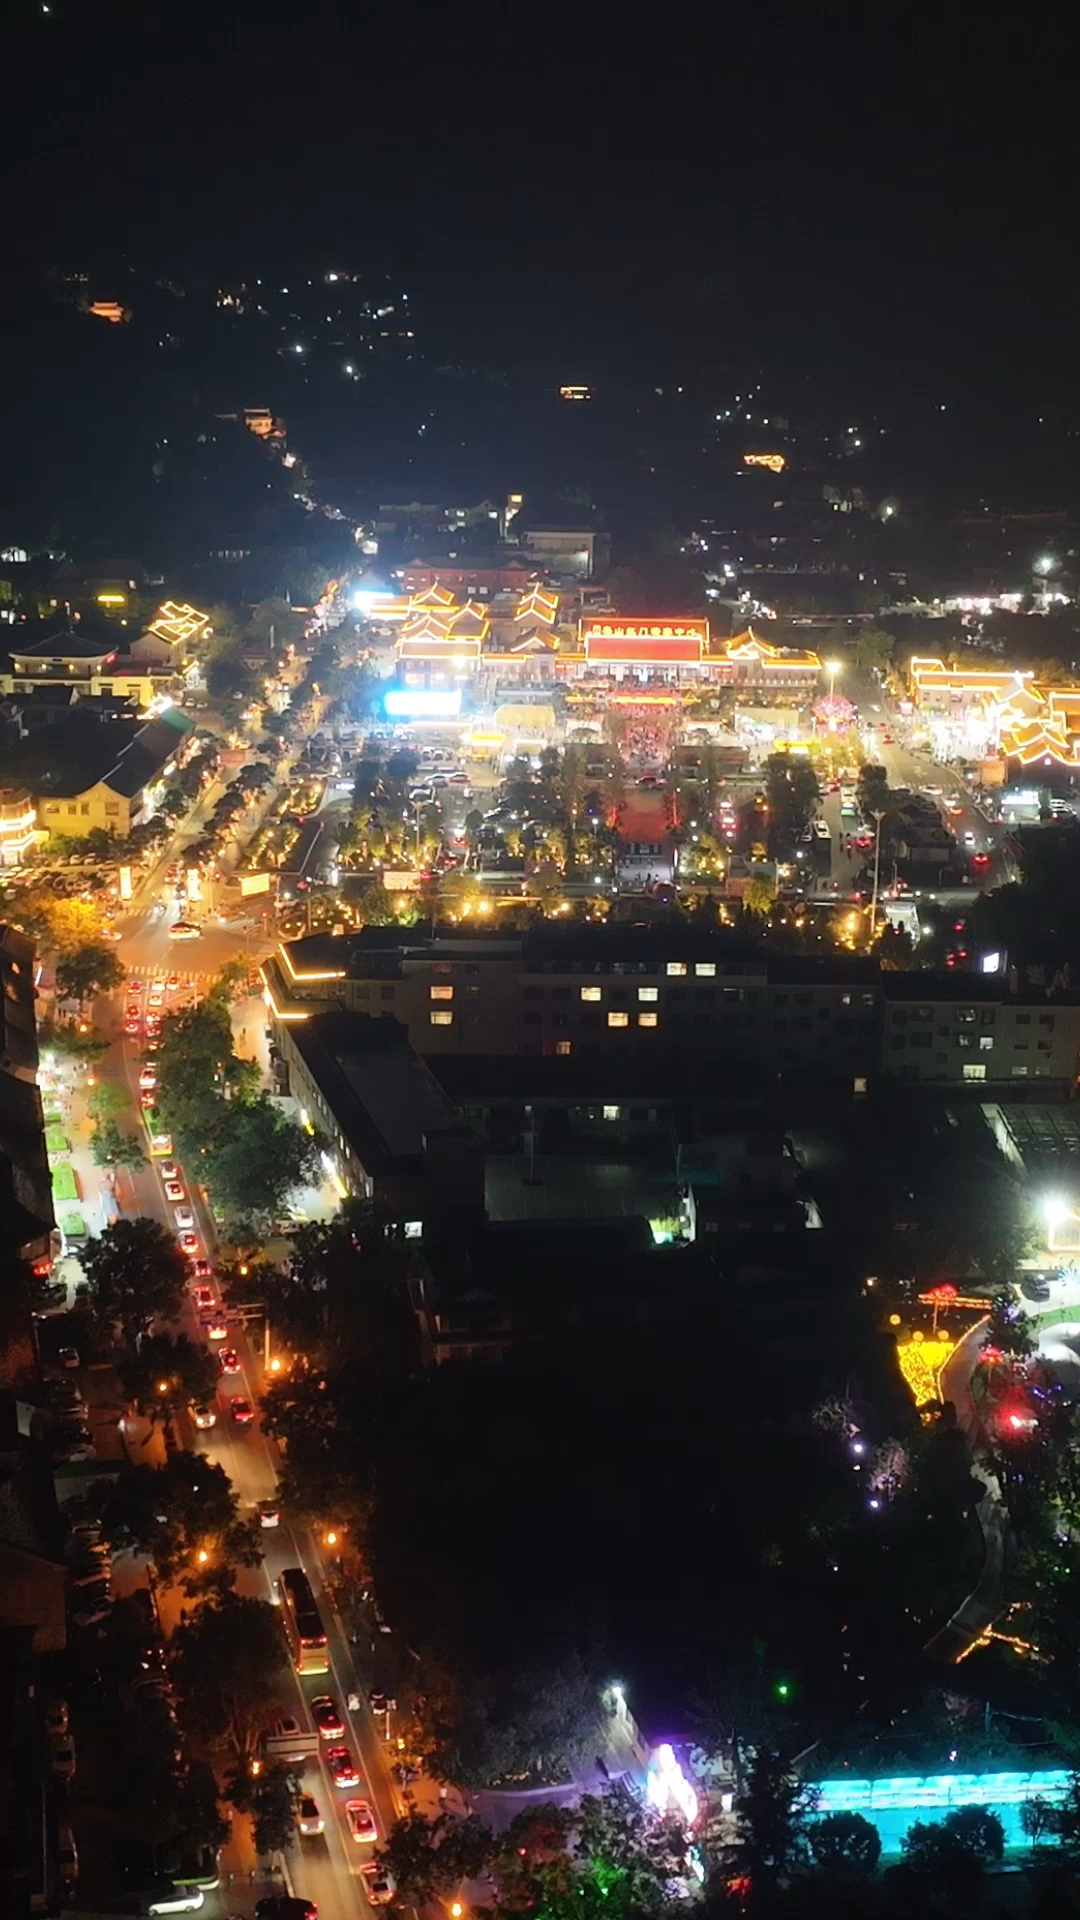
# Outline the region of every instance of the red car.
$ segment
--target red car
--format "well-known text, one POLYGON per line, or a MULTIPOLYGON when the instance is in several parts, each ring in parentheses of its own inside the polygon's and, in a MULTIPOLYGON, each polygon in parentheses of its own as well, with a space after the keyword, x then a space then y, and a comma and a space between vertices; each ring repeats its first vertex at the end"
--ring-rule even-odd
POLYGON ((236 1424, 243 1426, 251 1424, 253 1420, 253 1410, 249 1401, 241 1396, 231 1396, 229 1402, 230 1413, 236 1424))
POLYGON ((211 1263, 203 1257, 192 1259, 190 1263, 192 1272, 196 1278, 201 1279, 209 1277, 212 1272, 211 1263))
POLYGON ((343 1745, 329 1748, 326 1755, 327 1765, 335 1785, 341 1789, 358 1785, 360 1777, 354 1760, 348 1747, 343 1745))
POLYGON ((193 1254, 198 1251, 199 1243, 197 1235, 191 1231, 184 1231, 178 1235, 180 1247, 185 1253, 193 1254))
POLYGON ((231 1348, 225 1348, 220 1351, 218 1356, 222 1372, 226 1374, 231 1374, 241 1372, 239 1358, 235 1350, 231 1348))
POLYGON ((137 1017, 126 1020, 124 1026, 124 1032, 126 1036, 133 1037, 137 1037, 140 1029, 140 1023, 137 1017))
POLYGON ((154 1089, 144 1089, 139 1092, 139 1105, 145 1112, 151 1109, 156 1105, 154 1089))
POLYGON ((200 1311, 214 1309, 216 1304, 213 1290, 209 1286, 200 1284, 193 1287, 193 1299, 196 1306, 200 1311))

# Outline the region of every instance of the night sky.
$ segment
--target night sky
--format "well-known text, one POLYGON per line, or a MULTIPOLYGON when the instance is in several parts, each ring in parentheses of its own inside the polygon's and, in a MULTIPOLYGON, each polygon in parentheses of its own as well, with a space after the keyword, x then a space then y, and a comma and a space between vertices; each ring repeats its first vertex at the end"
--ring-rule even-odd
POLYGON ((8 50, 9 237, 38 257, 234 271, 250 264, 324 264, 332 255, 397 271, 438 309, 449 341, 504 360, 546 352, 554 333, 597 369, 666 371, 752 349, 798 370, 857 370, 886 383, 970 380, 1042 397, 1071 369, 1077 284, 1072 195, 1077 163, 1069 64, 1034 13, 1018 12, 991 26, 983 9, 760 4, 705 8, 402 6, 179 0, 144 6, 90 0, 19 1, 8 50))

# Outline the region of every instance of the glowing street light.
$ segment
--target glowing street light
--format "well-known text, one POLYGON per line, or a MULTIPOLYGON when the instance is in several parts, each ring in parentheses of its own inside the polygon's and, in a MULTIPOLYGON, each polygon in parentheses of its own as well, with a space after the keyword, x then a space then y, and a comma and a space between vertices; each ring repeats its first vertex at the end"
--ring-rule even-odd
POLYGON ((208 1563, 210 1556, 207 1550, 204 1548, 198 1551, 197 1558, 199 1564, 204 1565, 208 1563))

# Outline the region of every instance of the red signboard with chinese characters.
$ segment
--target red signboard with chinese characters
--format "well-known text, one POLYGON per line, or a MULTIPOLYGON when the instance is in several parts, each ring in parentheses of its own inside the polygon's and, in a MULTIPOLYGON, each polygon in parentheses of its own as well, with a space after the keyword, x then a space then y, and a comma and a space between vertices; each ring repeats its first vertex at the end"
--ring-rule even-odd
POLYGON ((579 622, 579 642, 589 660, 609 664, 699 664, 707 654, 709 641, 708 620, 689 618, 662 618, 631 620, 591 617, 579 622))

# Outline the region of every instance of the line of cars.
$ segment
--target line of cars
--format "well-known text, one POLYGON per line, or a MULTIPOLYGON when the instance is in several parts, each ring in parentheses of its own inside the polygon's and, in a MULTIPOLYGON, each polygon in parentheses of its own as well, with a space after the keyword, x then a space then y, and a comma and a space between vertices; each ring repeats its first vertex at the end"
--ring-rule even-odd
MULTIPOLYGON (((379 1841, 378 1827, 370 1800, 349 1792, 362 1784, 360 1769, 350 1747, 345 1743, 346 1723, 337 1700, 331 1694, 318 1694, 310 1702, 310 1711, 321 1743, 327 1771, 335 1788, 351 1794, 342 1804, 350 1839, 358 1846, 373 1846, 379 1841)), ((309 1741, 295 1717, 282 1714, 274 1727, 275 1751, 285 1764, 300 1769, 310 1760, 309 1741), (290 1750, 289 1740, 296 1742, 290 1750)), ((300 1784, 295 1796, 295 1816, 300 1839, 322 1836, 327 1823, 315 1794, 300 1784)), ((367 1860, 358 1868, 370 1903, 376 1906, 390 1903, 396 1891, 393 1876, 375 1860, 367 1860)))
POLYGON ((68 1376, 80 1366, 80 1356, 75 1348, 61 1346, 57 1358, 65 1374, 45 1380, 43 1391, 43 1411, 45 1438, 54 1465, 90 1460, 96 1457, 96 1448, 88 1423, 88 1408, 79 1383, 68 1376))

